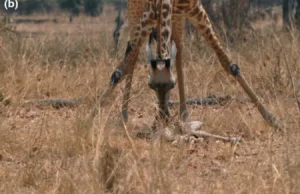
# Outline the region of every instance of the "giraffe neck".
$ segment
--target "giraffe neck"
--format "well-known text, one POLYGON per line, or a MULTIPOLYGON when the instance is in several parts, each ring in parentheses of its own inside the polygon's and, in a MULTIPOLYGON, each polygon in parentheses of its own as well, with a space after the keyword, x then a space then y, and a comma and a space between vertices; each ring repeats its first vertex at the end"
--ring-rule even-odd
POLYGON ((171 32, 172 4, 172 0, 157 0, 156 5, 158 13, 157 22, 157 30, 158 34, 157 47, 157 55, 159 59, 165 60, 170 59, 170 50, 171 32))
POLYGON ((158 18, 157 19, 157 31, 158 35, 157 44, 157 54, 158 58, 161 58, 162 59, 162 33, 161 35, 162 29, 162 1, 164 0, 158 0, 157 5, 158 18))

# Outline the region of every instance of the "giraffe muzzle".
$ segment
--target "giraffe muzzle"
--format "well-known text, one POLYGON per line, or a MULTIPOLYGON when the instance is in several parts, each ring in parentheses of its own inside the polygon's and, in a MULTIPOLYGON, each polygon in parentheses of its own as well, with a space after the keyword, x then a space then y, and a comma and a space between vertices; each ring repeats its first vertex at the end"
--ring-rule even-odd
POLYGON ((165 91, 165 92, 170 90, 174 88, 176 84, 174 80, 174 82, 172 81, 168 83, 150 83, 148 84, 150 88, 156 91, 165 91))
POLYGON ((161 60, 157 59, 155 60, 151 60, 151 66, 150 79, 148 84, 150 88, 160 93, 162 92, 166 92, 172 89, 173 89, 176 84, 176 82, 173 74, 171 70, 170 65, 171 64, 170 59, 166 60, 161 60))

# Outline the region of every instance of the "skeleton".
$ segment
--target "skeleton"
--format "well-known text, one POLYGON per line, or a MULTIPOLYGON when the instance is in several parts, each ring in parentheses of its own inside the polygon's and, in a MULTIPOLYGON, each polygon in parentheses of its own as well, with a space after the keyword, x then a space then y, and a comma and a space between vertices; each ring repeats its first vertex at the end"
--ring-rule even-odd
POLYGON ((265 107, 243 77, 238 66, 232 63, 230 58, 223 48, 214 31, 207 15, 202 5, 199 0, 128 0, 128 15, 130 31, 130 39, 128 43, 124 59, 121 64, 117 67, 111 76, 110 82, 101 94, 89 117, 89 124, 98 112, 98 107, 102 105, 105 100, 119 83, 125 78, 125 91, 123 96, 122 115, 125 124, 128 120, 128 114, 127 112, 133 73, 139 52, 143 44, 155 26, 158 32, 157 49, 157 58, 151 60, 151 64, 149 76, 149 87, 155 91, 159 102, 159 113, 156 118, 156 121, 163 121, 165 129, 168 124, 170 115, 168 108, 169 95, 171 90, 175 85, 175 79, 171 69, 170 49, 171 41, 174 41, 177 51, 175 64, 177 72, 177 79, 180 101, 180 113, 179 117, 181 122, 186 122, 189 116, 187 110, 184 87, 184 80, 182 68, 182 57, 183 43, 182 39, 184 24, 186 18, 193 24, 215 52, 221 64, 225 71, 233 76, 249 96, 253 103, 257 106, 260 113, 267 122, 276 129, 283 129, 281 122, 271 113, 265 107))
POLYGON ((203 123, 199 121, 193 121, 189 122, 179 122, 173 123, 166 127, 161 130, 156 131, 156 133, 151 133, 139 132, 135 135, 140 138, 156 139, 160 139, 165 141, 172 142, 173 145, 178 145, 178 144, 187 142, 191 143, 200 142, 204 140, 206 138, 212 138, 218 140, 235 144, 239 143, 243 143, 243 140, 241 138, 231 137, 226 137, 209 133, 199 129, 202 127, 203 123))

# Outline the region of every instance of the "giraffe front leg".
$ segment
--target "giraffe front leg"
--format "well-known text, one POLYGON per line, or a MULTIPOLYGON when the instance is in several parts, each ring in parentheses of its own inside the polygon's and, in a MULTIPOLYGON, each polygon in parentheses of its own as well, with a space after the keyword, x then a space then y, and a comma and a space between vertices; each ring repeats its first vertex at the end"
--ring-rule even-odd
MULTIPOLYGON (((136 63, 137 57, 141 46, 139 45, 136 46, 135 50, 133 50, 133 48, 129 42, 127 47, 124 61, 121 63, 111 75, 109 84, 106 87, 101 93, 101 94, 92 110, 88 119, 88 125, 90 126, 94 118, 97 114, 99 110, 99 108, 105 101, 105 100, 111 93, 114 89, 123 79, 127 74, 127 79, 126 83, 124 96, 123 98, 122 115, 125 122, 127 121, 127 109, 130 92, 131 84, 132 75, 135 63, 136 63), (128 80, 130 80, 130 82, 128 85, 128 80)), ((138 41, 140 42, 143 40, 141 39, 138 41)))
POLYGON ((186 121, 189 115, 188 112, 186 104, 185 94, 184 83, 184 76, 182 66, 182 58, 183 44, 182 40, 184 23, 184 18, 182 17, 174 17, 173 20, 172 34, 172 38, 175 42, 177 51, 176 56, 176 62, 177 80, 179 93, 180 101, 180 118, 182 121, 186 121))
POLYGON ((122 62, 111 75, 109 84, 103 89, 99 97, 90 114, 88 118, 88 127, 90 127, 94 118, 97 114, 99 110, 99 108, 104 102, 114 89, 121 81, 127 73, 132 68, 133 70, 136 59, 136 57, 135 56, 139 54, 135 52, 134 53, 130 43, 129 42, 126 50, 124 62, 122 62), (134 61, 131 64, 130 61, 134 61))
MULTIPOLYGON (((130 98, 130 94, 132 83, 132 79, 134 71, 134 67, 140 50, 141 45, 145 42, 146 38, 150 33, 152 29, 155 25, 156 24, 156 20, 154 12, 154 4, 152 3, 148 3, 145 5, 145 9, 142 15, 144 15, 143 16, 140 21, 135 27, 131 28, 131 32, 130 33, 131 39, 128 43, 128 50, 127 50, 125 55, 128 55, 131 51, 131 49, 135 48, 137 44, 137 46, 135 54, 134 62, 129 64, 131 65, 126 69, 127 74, 126 78, 125 89, 123 96, 122 109, 121 114, 124 122, 128 122, 128 111, 127 111, 130 98)), ((131 18, 133 19, 136 20, 136 16, 135 18, 131 18)), ((130 21, 131 24, 134 21, 130 21)), ((140 11, 140 7, 138 11, 139 12, 140 11)))
MULTIPOLYGON (((124 90, 122 106, 121 115, 124 122, 127 123, 128 119, 128 110, 127 112, 128 107, 128 103, 129 103, 131 87, 132 83, 132 79, 134 71, 135 61, 136 63, 137 58, 136 58, 134 63, 130 63, 133 65, 129 65, 126 72, 127 72, 125 80, 125 90, 124 90)), ((132 47, 129 40, 125 55, 126 57, 131 51, 132 47)))
MULTIPOLYGON (((127 3, 127 8, 128 12, 127 13, 128 23, 130 34, 129 40, 136 36, 135 28, 141 19, 142 16, 145 9, 144 9, 146 4, 145 0, 129 0, 127 3)), ((122 108, 121 115, 123 119, 124 123, 128 121, 128 111, 127 111, 130 98, 130 92, 131 90, 133 73, 134 69, 133 68, 129 70, 129 71, 125 81, 125 88, 123 96, 122 108)), ((147 9, 149 10, 149 6, 147 9)))
POLYGON ((213 49, 218 57, 221 64, 224 69, 235 78, 244 90, 248 95, 252 101, 257 107, 263 118, 273 127, 277 130, 283 130, 284 124, 278 119, 270 112, 266 108, 259 99, 257 95, 249 85, 240 72, 239 67, 235 64, 231 63, 231 61, 229 57, 222 46, 213 29, 210 21, 202 5, 198 1, 196 6, 192 9, 188 9, 184 10, 186 16, 190 21, 207 41, 213 49))
POLYGON ((124 95, 123 106, 125 114, 127 115, 127 103, 128 103, 131 85, 131 78, 138 56, 141 46, 145 42, 146 38, 150 33, 152 28, 154 27, 156 23, 154 11, 154 7, 153 3, 147 3, 145 7, 145 12, 144 10, 143 16, 140 21, 133 29, 133 33, 134 35, 128 43, 127 48, 125 54, 125 58, 122 63, 118 66, 112 74, 108 85, 103 91, 100 96, 89 117, 89 123, 91 122, 98 112, 98 107, 102 105, 106 99, 117 85, 122 81, 124 77, 128 76, 128 80, 124 90, 127 90, 124 95))
POLYGON ((133 71, 132 72, 132 73, 127 76, 125 82, 125 89, 123 97, 123 101, 122 106, 121 115, 124 122, 127 123, 128 119, 128 105, 130 97, 130 92, 132 83, 133 71))

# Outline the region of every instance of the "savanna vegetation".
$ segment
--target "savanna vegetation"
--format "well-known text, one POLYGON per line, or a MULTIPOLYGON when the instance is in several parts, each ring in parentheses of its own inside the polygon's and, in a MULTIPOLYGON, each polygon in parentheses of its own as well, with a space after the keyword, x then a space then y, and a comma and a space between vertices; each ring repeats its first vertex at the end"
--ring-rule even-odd
MULTIPOLYGON (((123 60, 128 34, 126 19, 120 34, 119 49, 115 54, 113 34, 117 12, 114 4, 108 4, 104 1, 97 1, 97 12, 79 12, 77 17, 70 23, 70 12, 75 8, 61 2, 54 5, 48 1, 41 1, 45 11, 28 12, 20 7, 20 13, 12 13, 2 12, 4 16, 0 26, 0 193, 158 193, 250 193, 293 194, 300 193, 300 106, 299 102, 300 94, 300 35, 297 23, 296 9, 289 9, 289 22, 284 22, 282 1, 241 1, 229 0, 219 4, 212 4, 203 0, 221 40, 235 62, 239 64, 242 73, 269 109, 277 115, 286 125, 285 131, 277 132, 266 123, 251 102, 235 100, 248 98, 235 80, 223 71, 216 56, 203 39, 192 30, 184 35, 184 71, 186 83, 186 94, 188 98, 222 94, 230 95, 233 99, 218 105, 188 106, 191 115, 190 120, 199 120, 204 122, 204 130, 224 136, 237 136, 243 138, 244 143, 235 145, 210 139, 194 144, 185 144, 173 145, 168 142, 140 138, 137 134, 142 131, 149 131, 157 111, 156 96, 148 87, 146 62, 143 49, 140 54, 134 77, 129 114, 129 123, 125 128, 122 122, 120 112, 122 99, 123 83, 119 86, 97 116, 91 129, 87 129, 84 122, 99 92, 107 83, 113 70, 123 60), (48 105, 34 103, 37 99, 74 98, 85 98, 83 103, 73 107, 54 108, 48 105), (23 22, 28 21, 44 20, 42 22, 23 22)), ((178 119, 178 109, 175 105, 171 110, 174 122, 178 119)), ((179 100, 177 87, 172 91, 171 100, 179 100)), ((87 6, 86 1, 80 1, 80 6, 87 6)))

